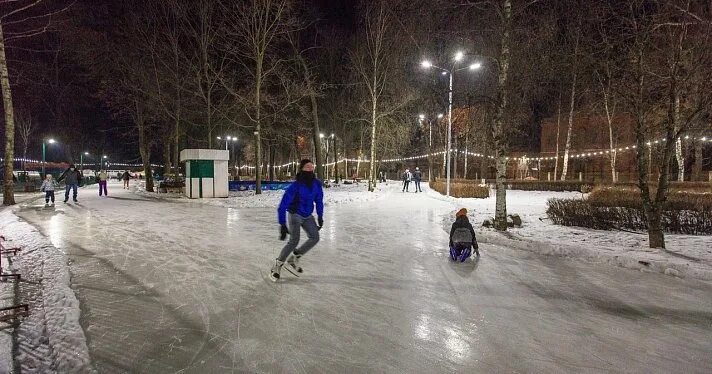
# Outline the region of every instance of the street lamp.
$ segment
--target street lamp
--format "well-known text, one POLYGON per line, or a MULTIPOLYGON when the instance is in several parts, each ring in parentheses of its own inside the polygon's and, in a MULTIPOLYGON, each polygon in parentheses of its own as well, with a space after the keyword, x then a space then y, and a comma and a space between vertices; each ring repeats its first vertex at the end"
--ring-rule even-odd
MULTIPOLYGON (((82 152, 84 153, 80 153, 80 169, 83 170, 83 158, 86 154, 87 157, 89 154, 89 152, 82 152)), ((82 172, 83 174, 83 171, 82 172)))
MULTIPOLYGON (((228 150, 228 143, 231 141, 237 141, 237 137, 227 136, 225 139, 225 150, 228 150)), ((219 136, 215 137, 219 140, 222 140, 223 138, 219 136)))
POLYGON ((442 71, 442 75, 449 75, 448 111, 447 149, 446 166, 446 195, 450 197, 451 162, 452 140, 452 109, 453 83, 454 73, 465 69, 476 70, 481 67, 481 63, 474 63, 465 68, 457 68, 457 63, 463 60, 464 56, 464 52, 458 51, 454 57, 454 61, 451 69, 447 69, 434 65, 430 61, 426 60, 421 62, 421 67, 428 69, 433 67, 442 71))
MULTIPOLYGON (((428 118, 429 135, 428 150, 428 181, 433 183, 432 170, 432 122, 431 118, 428 118)), ((426 119, 426 115, 420 113, 418 117, 421 122, 426 119)), ((441 119, 443 116, 443 114, 438 114, 436 119, 441 119)))
POLYGON ((46 143, 53 144, 57 142, 53 139, 51 138, 49 139, 43 140, 42 145, 42 178, 46 177, 45 171, 46 157, 46 143))
POLYGON ((105 161, 108 157, 105 155, 103 155, 101 160, 101 164, 100 166, 103 171, 104 168, 104 159, 105 161))

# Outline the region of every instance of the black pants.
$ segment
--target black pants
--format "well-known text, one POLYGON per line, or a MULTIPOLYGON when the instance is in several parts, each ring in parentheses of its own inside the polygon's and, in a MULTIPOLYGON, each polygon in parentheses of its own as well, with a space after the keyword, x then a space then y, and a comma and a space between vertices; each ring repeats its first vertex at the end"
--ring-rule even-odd
POLYGON ((55 198, 54 191, 45 191, 45 199, 46 203, 49 203, 50 199, 53 204, 55 202, 55 198))
POLYGON ((416 192, 422 192, 420 185, 420 180, 415 180, 415 188, 416 192))
POLYGON ((408 191, 410 181, 406 181, 408 180, 404 181, 403 191, 408 191))

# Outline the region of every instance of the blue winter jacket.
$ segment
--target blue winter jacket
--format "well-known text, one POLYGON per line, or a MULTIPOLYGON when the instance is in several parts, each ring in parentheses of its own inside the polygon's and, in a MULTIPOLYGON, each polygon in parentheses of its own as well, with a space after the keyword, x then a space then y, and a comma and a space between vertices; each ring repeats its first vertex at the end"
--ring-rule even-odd
POLYGON ((312 183, 311 189, 304 183, 296 181, 289 186, 285 192, 278 208, 278 216, 279 224, 283 225, 286 224, 286 211, 305 217, 310 216, 313 212, 315 203, 318 217, 322 217, 324 208, 323 197, 322 182, 315 178, 312 183))

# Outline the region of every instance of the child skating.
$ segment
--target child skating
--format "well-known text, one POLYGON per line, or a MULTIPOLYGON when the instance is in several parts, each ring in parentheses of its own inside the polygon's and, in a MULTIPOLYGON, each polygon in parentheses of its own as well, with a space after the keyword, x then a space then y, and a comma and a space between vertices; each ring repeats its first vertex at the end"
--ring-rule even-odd
POLYGON ((296 176, 295 182, 291 184, 285 192, 278 208, 278 218, 280 226, 280 240, 285 240, 286 236, 290 235, 289 241, 283 248, 270 272, 270 278, 276 282, 280 277, 281 270, 286 261, 287 270, 295 274, 302 273, 303 269, 299 265, 301 257, 317 244, 319 240, 319 231, 323 226, 323 193, 321 181, 314 176, 314 165, 309 159, 305 159, 300 162, 300 170, 296 176), (308 240, 298 249, 301 228, 307 233, 308 240), (318 224, 313 215, 315 205, 318 219, 318 224))
POLYGON ((463 262, 471 255, 471 249, 473 249, 478 257, 480 256, 478 249, 478 245, 474 229, 467 216, 467 209, 463 208, 456 213, 456 219, 451 228, 449 244, 451 260, 463 262))
POLYGON ((45 193, 45 206, 49 206, 50 201, 51 199, 51 205, 54 206, 55 200, 55 196, 54 192, 57 185, 53 178, 51 174, 47 174, 46 177, 41 186, 40 191, 45 193))

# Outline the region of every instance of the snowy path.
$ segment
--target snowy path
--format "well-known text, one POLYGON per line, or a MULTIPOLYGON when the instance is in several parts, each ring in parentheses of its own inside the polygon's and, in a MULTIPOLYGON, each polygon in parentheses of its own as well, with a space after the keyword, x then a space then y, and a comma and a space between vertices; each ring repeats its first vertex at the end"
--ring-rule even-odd
POLYGON ((265 275, 282 243, 277 240, 276 213, 272 208, 228 208, 143 198, 110 186, 111 198, 98 199, 93 190, 82 190, 81 205, 61 205, 49 211, 32 204, 22 208, 18 215, 37 227, 55 246, 68 253, 73 286, 82 305, 82 320, 94 366, 102 373, 137 372, 147 373, 266 372, 395 372, 410 373, 461 372, 711 372, 712 360, 712 284, 577 262, 485 244, 480 263, 452 264, 446 258, 447 235, 441 227, 442 215, 452 212, 454 205, 425 195, 393 193, 378 201, 327 207, 321 243, 304 259, 305 274, 298 279, 286 274, 284 283, 274 284, 265 275))

